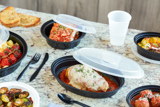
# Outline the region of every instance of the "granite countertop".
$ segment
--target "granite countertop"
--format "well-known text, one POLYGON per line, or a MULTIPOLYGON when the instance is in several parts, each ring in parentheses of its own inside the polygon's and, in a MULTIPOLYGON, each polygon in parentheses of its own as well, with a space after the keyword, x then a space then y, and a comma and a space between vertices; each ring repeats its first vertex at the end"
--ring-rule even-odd
MULTIPOLYGON (((16 81, 17 77, 27 64, 35 53, 38 52, 42 54, 43 54, 39 62, 30 66, 20 80, 20 82, 23 82, 28 84, 35 88, 38 92, 40 97, 40 107, 47 107, 50 102, 67 107, 69 107, 72 105, 68 105, 62 102, 57 96, 58 93, 64 93, 68 95, 76 100, 80 101, 93 107, 125 107, 125 99, 127 94, 132 90, 140 86, 147 85, 160 85, 160 66, 156 64, 149 63, 145 61, 142 60, 134 55, 131 50, 131 45, 133 42, 133 37, 138 33, 143 32, 139 30, 129 29, 126 37, 125 44, 122 46, 114 46, 110 44, 109 39, 109 29, 107 24, 103 24, 92 22, 91 22, 94 26, 96 28, 97 32, 96 34, 88 34, 83 38, 78 46, 72 49, 67 50, 63 50, 55 49, 49 46, 46 41, 44 37, 41 34, 40 29, 43 24, 47 21, 52 19, 55 15, 33 11, 16 8, 16 12, 23 13, 39 17, 41 18, 41 24, 35 27, 27 28, 20 27, 8 28, 8 30, 13 32, 21 36, 26 42, 28 46, 28 52, 26 56, 17 70, 11 74, 7 76, 0 78, 0 83, 5 82, 12 81, 16 81), (113 96, 109 98, 98 99, 88 98, 74 94, 74 93, 70 92, 65 89, 60 85, 52 74, 51 71, 51 64, 57 59, 64 56, 72 55, 72 53, 76 50, 84 47, 97 48, 104 49, 110 51, 115 52, 131 59, 137 62, 143 69, 145 74, 143 78, 139 79, 125 79, 125 83, 123 87, 113 96), (48 52, 50 56, 49 59, 45 65, 41 70, 39 74, 34 81, 30 82, 29 83, 29 79, 33 73, 41 63, 44 56, 45 52, 48 52)), ((0 10, 2 10, 7 6, 0 5, 0 10)), ((79 107, 78 105, 74 104, 73 107, 79 107)))

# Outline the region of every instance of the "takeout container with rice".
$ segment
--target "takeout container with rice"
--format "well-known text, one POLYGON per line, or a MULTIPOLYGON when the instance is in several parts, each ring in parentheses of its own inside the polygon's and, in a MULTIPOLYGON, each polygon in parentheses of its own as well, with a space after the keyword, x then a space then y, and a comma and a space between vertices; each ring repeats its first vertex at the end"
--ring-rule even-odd
POLYGON ((137 50, 139 54, 147 58, 155 60, 160 61, 160 33, 152 32, 145 32, 137 34, 134 38, 134 41, 137 46, 137 50))
POLYGON ((25 56, 27 52, 27 45, 23 38, 22 38, 18 35, 14 33, 7 30, 4 26, 0 26, 0 77, 6 76, 7 75, 15 71, 19 66, 22 60, 25 56))
POLYGON ((102 49, 90 48, 83 48, 78 50, 73 53, 73 56, 67 56, 60 58, 53 62, 51 69, 52 73, 59 83, 62 86, 68 90, 76 94, 87 97, 94 98, 104 98, 109 97, 115 94, 121 89, 124 84, 125 80, 124 78, 141 78, 144 76, 144 72, 138 64, 134 61, 121 55, 108 51, 102 49))
POLYGON ((96 31, 93 27, 93 25, 86 21, 76 17, 68 15, 62 14, 60 14, 54 18, 53 19, 53 20, 48 21, 42 25, 41 29, 41 33, 44 37, 49 45, 54 48, 59 49, 70 49, 75 47, 79 44, 81 40, 85 35, 87 33, 96 33, 96 31))

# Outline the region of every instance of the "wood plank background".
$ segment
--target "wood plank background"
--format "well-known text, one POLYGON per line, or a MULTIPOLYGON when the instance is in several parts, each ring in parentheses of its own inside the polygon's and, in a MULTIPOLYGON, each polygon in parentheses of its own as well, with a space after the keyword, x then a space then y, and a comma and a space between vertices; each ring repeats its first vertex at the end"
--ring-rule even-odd
POLYGON ((107 16, 110 11, 117 10, 121 10, 129 12, 132 16, 132 19, 129 27, 132 28, 141 30, 148 31, 160 32, 160 5, 160 0, 0 0, 0 4, 4 5, 17 7, 32 10, 49 13, 58 14, 63 14, 61 13, 72 15, 86 20, 108 24, 108 18, 107 16))

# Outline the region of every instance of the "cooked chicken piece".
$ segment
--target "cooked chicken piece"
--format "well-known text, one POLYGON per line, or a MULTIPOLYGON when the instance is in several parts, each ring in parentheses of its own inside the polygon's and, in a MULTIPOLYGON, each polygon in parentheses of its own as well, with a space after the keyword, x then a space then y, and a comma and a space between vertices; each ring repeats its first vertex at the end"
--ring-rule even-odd
POLYGON ((70 83, 68 84, 70 84, 74 87, 75 87, 79 89, 85 90, 88 89, 92 91, 101 91, 105 92, 107 91, 109 87, 108 83, 104 78, 91 68, 88 67, 83 65, 78 64, 73 66, 72 66, 67 69, 66 75, 70 81, 70 83))

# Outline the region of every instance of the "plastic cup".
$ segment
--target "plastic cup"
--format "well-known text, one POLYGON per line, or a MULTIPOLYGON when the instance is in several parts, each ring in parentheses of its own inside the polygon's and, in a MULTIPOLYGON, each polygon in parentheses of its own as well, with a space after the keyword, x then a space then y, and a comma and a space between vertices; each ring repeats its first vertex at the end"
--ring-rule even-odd
POLYGON ((124 44, 126 33, 127 33, 129 24, 131 19, 131 15, 128 13, 124 11, 122 11, 116 10, 118 11, 113 11, 108 14, 109 24, 110 37, 110 41, 112 45, 120 46, 124 44))

